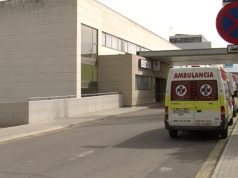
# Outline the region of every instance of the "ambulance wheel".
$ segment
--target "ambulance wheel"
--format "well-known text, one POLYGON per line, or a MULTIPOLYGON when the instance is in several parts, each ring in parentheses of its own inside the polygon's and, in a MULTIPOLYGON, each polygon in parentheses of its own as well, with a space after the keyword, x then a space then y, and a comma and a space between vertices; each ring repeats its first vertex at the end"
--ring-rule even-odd
POLYGON ((222 130, 221 133, 221 138, 225 139, 226 138, 228 137, 228 127, 227 125, 226 129, 222 130))
POLYGON ((178 130, 169 130, 169 134, 171 138, 173 138, 177 137, 178 133, 178 130))
POLYGON ((229 126, 233 125, 233 119, 232 117, 228 123, 229 126))

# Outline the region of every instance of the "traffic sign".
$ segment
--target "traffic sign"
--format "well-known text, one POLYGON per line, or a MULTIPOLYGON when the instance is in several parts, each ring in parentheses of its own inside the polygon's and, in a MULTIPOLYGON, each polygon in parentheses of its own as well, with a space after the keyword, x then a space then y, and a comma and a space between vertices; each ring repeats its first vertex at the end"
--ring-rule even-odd
POLYGON ((225 41, 235 44, 238 44, 238 2, 233 2, 224 6, 220 11, 217 16, 216 23, 216 27, 219 34, 225 41))
POLYGON ((238 53, 238 45, 228 45, 227 48, 227 52, 230 53, 238 53))
POLYGON ((224 6, 229 3, 233 2, 238 1, 238 0, 224 0, 222 1, 223 5, 224 6))

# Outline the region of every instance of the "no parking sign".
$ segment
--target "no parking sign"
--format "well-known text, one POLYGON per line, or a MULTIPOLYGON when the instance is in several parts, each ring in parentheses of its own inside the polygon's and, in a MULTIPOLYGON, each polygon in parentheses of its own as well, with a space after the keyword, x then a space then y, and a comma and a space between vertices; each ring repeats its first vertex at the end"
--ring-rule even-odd
POLYGON ((223 7, 220 11, 217 16, 216 23, 216 27, 219 34, 225 41, 235 44, 238 44, 238 2, 232 2, 223 7))

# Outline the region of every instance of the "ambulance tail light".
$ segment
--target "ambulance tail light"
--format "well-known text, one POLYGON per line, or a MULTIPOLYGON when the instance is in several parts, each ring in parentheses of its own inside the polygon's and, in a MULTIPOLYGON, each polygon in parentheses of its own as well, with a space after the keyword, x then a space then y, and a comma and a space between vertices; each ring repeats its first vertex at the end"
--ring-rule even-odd
POLYGON ((168 118, 168 106, 165 106, 165 120, 169 119, 168 118))
POLYGON ((221 106, 221 118, 222 120, 225 119, 225 110, 224 106, 221 106))

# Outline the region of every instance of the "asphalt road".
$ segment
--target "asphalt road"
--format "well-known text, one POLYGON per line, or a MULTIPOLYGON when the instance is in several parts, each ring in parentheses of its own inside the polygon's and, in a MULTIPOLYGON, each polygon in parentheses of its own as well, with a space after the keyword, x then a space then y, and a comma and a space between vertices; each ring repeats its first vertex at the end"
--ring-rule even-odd
POLYGON ((163 109, 153 108, 109 119, 91 123, 77 127, 15 141, 0 144, 0 178, 191 178, 195 177, 211 152, 219 140, 216 134, 206 133, 197 133, 179 132, 178 138, 172 139, 169 137, 168 132, 164 127, 163 117, 164 119, 163 109))

